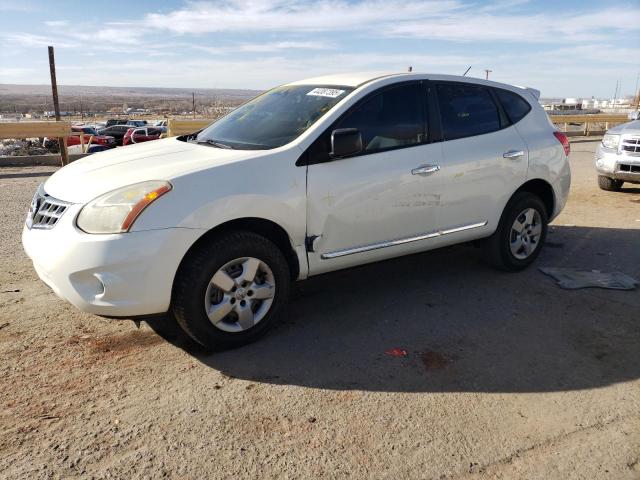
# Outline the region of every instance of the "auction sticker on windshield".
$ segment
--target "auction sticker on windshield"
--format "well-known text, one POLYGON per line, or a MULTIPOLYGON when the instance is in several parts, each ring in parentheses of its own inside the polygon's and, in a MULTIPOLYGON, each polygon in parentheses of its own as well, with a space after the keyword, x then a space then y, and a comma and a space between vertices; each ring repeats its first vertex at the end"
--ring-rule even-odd
POLYGON ((334 89, 328 88, 316 88, 306 94, 309 96, 320 96, 332 98, 336 98, 345 92, 345 90, 334 89))

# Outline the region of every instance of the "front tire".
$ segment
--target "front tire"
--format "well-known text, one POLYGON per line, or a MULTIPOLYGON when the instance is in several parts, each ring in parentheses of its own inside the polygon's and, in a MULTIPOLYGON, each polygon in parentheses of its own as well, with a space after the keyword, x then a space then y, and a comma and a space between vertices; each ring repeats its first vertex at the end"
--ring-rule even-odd
POLYGON ((598 176, 598 185, 600 189, 607 191, 620 191, 621 188, 624 182, 620 180, 613 179, 605 176, 598 176))
POLYGON ((484 244, 485 260, 493 267, 507 271, 520 271, 533 263, 541 251, 548 230, 548 216, 545 205, 539 197, 528 192, 518 192, 511 198, 502 214, 498 227, 492 236, 486 239, 484 244))
POLYGON ((280 249, 268 239, 255 233, 238 231, 222 234, 211 242, 199 246, 184 259, 177 273, 172 298, 172 309, 178 323, 191 338, 208 349, 215 350, 238 347, 254 341, 263 335, 272 327, 288 298, 290 283, 290 274, 287 261, 280 249))

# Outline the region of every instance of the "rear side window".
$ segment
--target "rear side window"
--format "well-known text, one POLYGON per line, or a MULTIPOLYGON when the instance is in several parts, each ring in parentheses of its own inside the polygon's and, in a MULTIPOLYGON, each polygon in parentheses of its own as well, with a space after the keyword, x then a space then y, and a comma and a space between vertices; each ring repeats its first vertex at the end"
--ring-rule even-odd
POLYGON ((448 84, 438 84, 437 89, 438 101, 440 110, 444 139, 449 140, 484 134, 496 131, 501 128, 499 111, 488 89, 481 86, 448 84))
POLYGON ((531 109, 530 104, 519 95, 513 92, 507 91, 508 90, 494 89, 495 92, 503 108, 512 124, 516 123, 529 113, 531 109))

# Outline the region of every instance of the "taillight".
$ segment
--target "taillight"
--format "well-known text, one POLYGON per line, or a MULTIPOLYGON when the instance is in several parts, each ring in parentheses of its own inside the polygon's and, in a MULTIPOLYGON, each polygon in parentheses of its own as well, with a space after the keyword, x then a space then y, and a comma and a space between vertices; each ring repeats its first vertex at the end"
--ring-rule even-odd
POLYGON ((566 156, 569 156, 570 152, 570 143, 567 136, 563 133, 558 131, 554 131, 554 135, 562 145, 566 156))

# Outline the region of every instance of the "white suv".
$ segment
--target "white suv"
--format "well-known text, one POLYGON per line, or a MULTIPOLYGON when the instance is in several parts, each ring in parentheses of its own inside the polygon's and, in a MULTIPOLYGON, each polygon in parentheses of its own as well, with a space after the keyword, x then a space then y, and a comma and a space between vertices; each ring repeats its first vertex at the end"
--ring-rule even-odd
POLYGON ((598 175, 598 184, 601 189, 609 191, 619 191, 625 182, 640 184, 640 120, 636 120, 617 126, 607 131, 597 149, 595 156, 595 164, 598 175))
POLYGON ((254 340, 273 324, 289 296, 290 281, 362 264, 480 239, 490 263, 505 270, 519 270, 531 264, 540 252, 549 222, 564 208, 570 185, 568 138, 555 130, 537 101, 538 91, 464 77, 416 74, 365 75, 357 74, 323 77, 291 83, 266 92, 196 134, 147 143, 89 156, 55 172, 35 194, 23 232, 23 244, 40 277, 60 296, 86 312, 112 317, 129 317, 172 312, 186 332, 198 342, 212 348, 234 346, 254 340))

